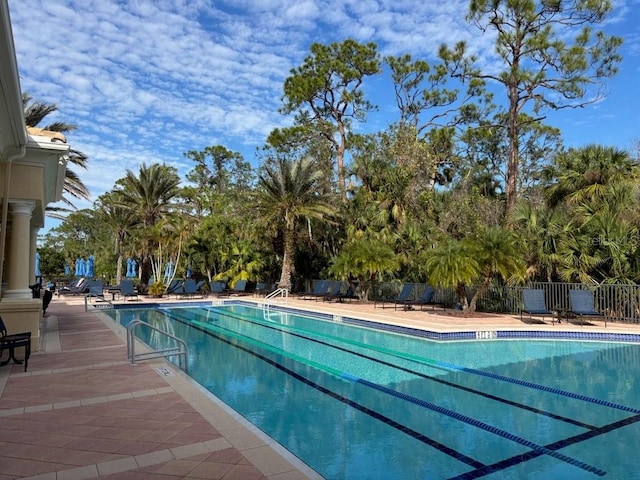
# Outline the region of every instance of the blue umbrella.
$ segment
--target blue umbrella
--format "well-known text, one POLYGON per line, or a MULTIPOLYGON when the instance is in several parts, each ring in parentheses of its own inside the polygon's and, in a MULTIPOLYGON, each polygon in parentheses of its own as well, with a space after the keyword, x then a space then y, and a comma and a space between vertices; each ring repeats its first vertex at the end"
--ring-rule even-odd
POLYGON ((86 272, 86 263, 83 257, 81 257, 78 261, 77 263, 78 267, 78 276, 85 276, 86 272))
POLYGON ((95 259, 93 255, 90 255, 87 262, 85 276, 90 277, 94 277, 95 275, 95 259))
POLYGON ((41 277, 40 264, 40 256, 39 252, 36 252, 35 257, 35 264, 34 273, 36 278, 39 277, 41 277))
POLYGON ((168 283, 169 278, 173 277, 174 271, 174 266, 173 262, 170 260, 166 263, 165 267, 164 284, 168 283))
POLYGON ((64 265, 65 276, 69 276, 70 274, 70 267, 68 263, 66 261, 64 265))
POLYGON ((134 278, 137 276, 136 267, 137 269, 137 264, 136 260, 132 258, 130 263, 131 267, 130 275, 133 279, 134 278))

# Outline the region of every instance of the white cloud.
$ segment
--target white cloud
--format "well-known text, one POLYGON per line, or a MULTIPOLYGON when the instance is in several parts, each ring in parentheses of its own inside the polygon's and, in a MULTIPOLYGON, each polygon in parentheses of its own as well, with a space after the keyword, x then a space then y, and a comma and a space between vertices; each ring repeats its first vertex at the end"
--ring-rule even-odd
MULTIPOLYGON (((272 129, 291 122, 278 113, 283 83, 290 70, 301 64, 313 42, 327 43, 352 38, 362 42, 375 41, 384 56, 411 53, 414 58, 432 59, 440 44, 466 40, 473 52, 490 57, 493 48, 491 40, 464 22, 469 1, 421 2, 402 0, 139 0, 132 2, 105 0, 9 0, 22 87, 35 98, 59 105, 59 113, 51 118, 77 124, 78 130, 68 136, 73 146, 89 155, 89 171, 80 173, 95 197, 105 191, 130 168, 135 170, 141 162, 164 161, 184 165, 183 152, 219 143, 242 152, 248 161, 272 129)), ((389 91, 378 96, 389 100, 370 124, 383 128, 395 108, 390 82, 374 80, 371 90, 383 86, 389 91)), ((617 2, 619 11, 631 11, 634 2, 617 2)))

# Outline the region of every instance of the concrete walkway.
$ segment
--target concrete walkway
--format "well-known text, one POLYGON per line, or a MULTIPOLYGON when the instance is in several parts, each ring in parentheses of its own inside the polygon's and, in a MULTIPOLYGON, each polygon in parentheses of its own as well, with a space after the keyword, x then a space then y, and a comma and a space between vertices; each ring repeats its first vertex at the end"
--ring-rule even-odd
POLYGON ((171 365, 161 360, 130 364, 127 359, 124 331, 98 313, 85 313, 83 298, 54 298, 45 317, 46 331, 43 350, 31 355, 28 372, 24 373, 23 366, 10 364, 0 368, 0 480, 23 478, 42 480, 122 479, 156 479, 293 480, 320 477, 171 365))

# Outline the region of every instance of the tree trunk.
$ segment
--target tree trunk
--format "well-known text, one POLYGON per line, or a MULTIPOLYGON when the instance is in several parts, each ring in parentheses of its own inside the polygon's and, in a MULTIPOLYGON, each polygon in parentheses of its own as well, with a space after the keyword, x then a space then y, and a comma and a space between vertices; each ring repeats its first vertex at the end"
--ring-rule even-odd
POLYGON ((284 288, 291 291, 292 287, 291 279, 295 269, 294 264, 294 232, 293 228, 286 228, 284 235, 284 251, 281 275, 278 285, 279 288, 284 288))
POLYGON ((510 219, 517 200, 517 185, 519 157, 518 120, 518 93, 515 86, 509 86, 509 113, 507 129, 509 144, 509 153, 506 168, 506 186, 505 191, 506 195, 505 204, 505 224, 509 225, 511 221, 510 219))
POLYGON ((491 279, 491 275, 486 275, 482 283, 472 298, 469 305, 468 310, 470 312, 475 312, 477 308, 477 302, 479 297, 486 292, 490 283, 491 279))

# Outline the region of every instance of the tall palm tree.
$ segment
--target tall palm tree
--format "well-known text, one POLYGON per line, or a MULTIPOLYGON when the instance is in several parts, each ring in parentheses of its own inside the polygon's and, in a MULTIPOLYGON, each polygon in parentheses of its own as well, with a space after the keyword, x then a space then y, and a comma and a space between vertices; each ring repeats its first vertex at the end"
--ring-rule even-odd
POLYGON ((156 164, 149 166, 143 163, 140 167, 138 175, 134 174, 131 170, 127 170, 125 177, 118 181, 118 186, 116 190, 118 198, 117 202, 120 206, 133 212, 139 223, 143 240, 143 244, 141 272, 141 283, 148 283, 151 271, 151 255, 154 249, 154 228, 178 206, 174 201, 179 192, 180 178, 175 168, 164 165, 156 164))
MULTIPOLYGON (((37 127, 54 132, 67 133, 76 129, 75 125, 58 121, 44 125, 40 125, 46 117, 58 109, 56 105, 33 100, 33 98, 27 93, 22 93, 22 100, 26 127, 37 127)), ((67 212, 77 209, 69 197, 88 200, 91 194, 76 172, 67 166, 63 188, 62 202, 67 205, 67 208, 61 207, 47 207, 47 215, 53 218, 64 219, 67 212)), ((68 162, 74 166, 82 168, 86 170, 88 157, 78 150, 70 149, 68 156, 69 158, 68 162)))
POLYGON ((96 217, 104 228, 111 232, 113 236, 115 254, 117 254, 116 277, 116 284, 119 284, 122 278, 122 267, 126 249, 126 240, 136 223, 136 219, 132 211, 117 204, 117 199, 114 193, 108 193, 99 197, 96 203, 96 217))
POLYGON ((300 219, 326 219, 335 213, 335 208, 331 205, 329 197, 319 192, 318 185, 323 180, 323 173, 310 158, 303 158, 296 161, 281 158, 272 164, 265 166, 263 173, 259 175, 258 183, 256 207, 262 215, 262 220, 268 224, 274 224, 281 228, 283 233, 284 252, 279 287, 291 289, 291 278, 294 273, 294 256, 296 240, 296 228, 300 219))

